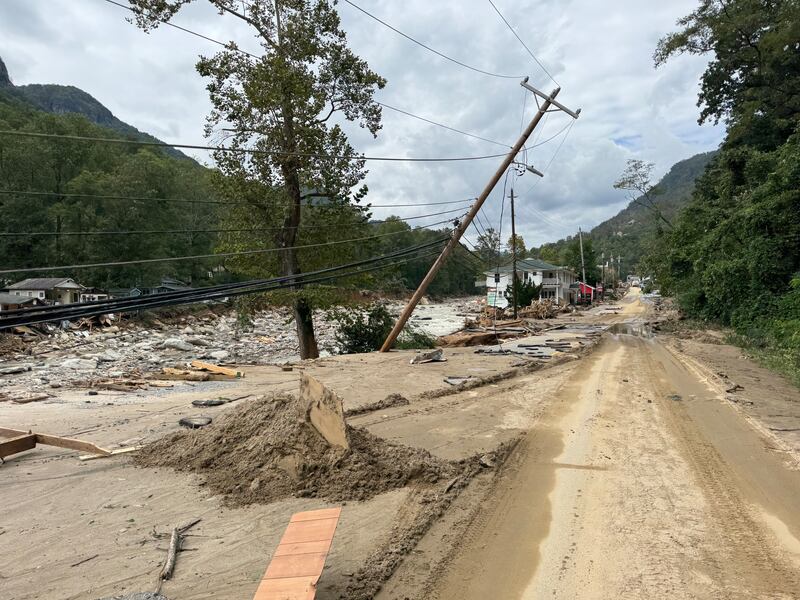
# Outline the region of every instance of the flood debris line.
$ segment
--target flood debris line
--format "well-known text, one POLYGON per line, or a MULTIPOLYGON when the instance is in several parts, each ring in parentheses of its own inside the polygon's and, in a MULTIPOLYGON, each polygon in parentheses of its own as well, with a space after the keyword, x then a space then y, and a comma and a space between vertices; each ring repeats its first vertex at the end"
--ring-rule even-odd
POLYGON ((170 580, 174 571, 178 553, 181 549, 182 542, 184 533, 202 520, 199 517, 180 526, 175 527, 172 532, 167 556, 163 567, 158 577, 155 593, 159 594, 164 580, 170 580))
POLYGON ((332 501, 366 500, 378 494, 414 483, 431 486, 442 480, 449 480, 463 472, 468 461, 451 462, 433 456, 425 450, 395 444, 346 423, 337 397, 318 382, 305 378, 300 398, 285 394, 267 395, 228 410, 217 418, 213 424, 201 430, 176 432, 144 447, 135 459, 136 465, 148 467, 168 467, 200 474, 204 484, 214 493, 224 495, 227 504, 233 506, 271 502, 291 496, 321 498, 332 501))

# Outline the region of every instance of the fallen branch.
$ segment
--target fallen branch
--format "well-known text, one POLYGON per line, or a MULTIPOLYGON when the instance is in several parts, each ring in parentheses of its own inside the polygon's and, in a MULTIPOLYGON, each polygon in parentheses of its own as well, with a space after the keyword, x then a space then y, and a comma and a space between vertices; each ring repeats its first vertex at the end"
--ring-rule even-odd
POLYGON ((99 553, 94 555, 86 558, 75 563, 70 565, 70 567, 75 567, 90 561, 98 557, 99 557, 99 553))
POLYGON ((168 554, 164 565, 159 575, 155 593, 159 594, 164 580, 170 579, 174 570, 178 551, 180 551, 180 546, 182 542, 182 536, 186 531, 202 520, 198 518, 181 526, 175 527, 172 532, 168 554))

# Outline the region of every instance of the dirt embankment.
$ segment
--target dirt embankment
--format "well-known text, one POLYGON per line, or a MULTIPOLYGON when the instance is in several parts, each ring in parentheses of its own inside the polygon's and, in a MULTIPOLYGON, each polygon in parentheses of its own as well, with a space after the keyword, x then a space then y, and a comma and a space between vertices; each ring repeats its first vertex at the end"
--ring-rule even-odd
POLYGON ((145 447, 136 457, 136 464, 149 467, 168 467, 200 474, 204 482, 215 494, 224 494, 230 506, 272 502, 290 496, 323 498, 332 501, 366 500, 384 492, 414 484, 430 484, 464 475, 475 460, 448 461, 435 457, 425 450, 391 443, 359 428, 347 425, 348 450, 330 445, 303 418, 298 400, 289 394, 263 397, 226 413, 207 429, 175 432, 145 447))

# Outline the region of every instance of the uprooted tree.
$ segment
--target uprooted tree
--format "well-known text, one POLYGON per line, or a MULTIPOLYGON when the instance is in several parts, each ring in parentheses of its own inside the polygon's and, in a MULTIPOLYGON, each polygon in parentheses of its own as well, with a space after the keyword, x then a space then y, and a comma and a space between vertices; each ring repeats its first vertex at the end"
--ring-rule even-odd
MULTIPOLYGON (((363 224, 363 210, 357 203, 366 195, 366 186, 359 186, 366 174, 363 160, 350 145, 341 127, 330 120, 337 114, 364 127, 375 136, 380 128, 381 109, 373 100, 374 92, 386 82, 348 48, 346 37, 333 3, 326 0, 254 0, 244 3, 234 0, 130 0, 139 27, 148 31, 171 19, 183 6, 193 2, 208 2, 224 17, 237 18, 251 29, 261 48, 259 57, 241 51, 233 41, 212 57, 201 57, 196 67, 199 73, 210 80, 207 87, 213 108, 207 119, 205 137, 225 140, 227 149, 213 152, 220 171, 220 193, 245 203, 231 206, 232 222, 272 230, 271 239, 280 252, 248 256, 242 270, 251 274, 299 275, 302 271, 300 252, 296 247, 308 219, 345 226, 363 224)), ((311 296, 297 289, 291 297, 302 359, 318 356, 313 324, 311 296)), ((260 239, 252 234, 224 239, 225 249, 243 250, 249 241, 260 239)), ((331 260, 331 252, 301 255, 313 265, 322 259, 331 260)))

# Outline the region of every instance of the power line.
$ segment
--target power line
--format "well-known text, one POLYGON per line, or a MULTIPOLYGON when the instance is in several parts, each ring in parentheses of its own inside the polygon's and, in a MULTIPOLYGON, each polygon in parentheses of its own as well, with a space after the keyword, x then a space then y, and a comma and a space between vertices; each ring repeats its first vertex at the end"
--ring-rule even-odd
POLYGON ((286 247, 282 247, 212 254, 135 260, 59 266, 50 267, 21 268, 0 270, 0 274, 46 272, 92 268, 125 266, 139 264, 145 264, 219 258, 272 253, 288 250, 294 250, 323 247, 364 241, 406 233, 411 230, 402 230, 358 238, 331 241, 327 242, 286 247))
MULTIPOLYGON (((448 238, 443 237, 436 240, 394 251, 387 254, 360 260, 350 263, 303 274, 286 275, 268 279, 250 280, 244 282, 220 284, 203 288, 192 288, 185 290, 157 294, 159 298, 185 298, 220 291, 229 291, 266 283, 285 282, 295 282, 316 274, 333 272, 347 268, 368 264, 389 258, 394 258, 412 253, 422 249, 426 249, 436 246, 448 238)), ((65 315, 89 307, 103 306, 109 312, 141 301, 141 297, 121 297, 123 298, 105 299, 66 305, 48 305, 16 310, 3 311, 0 321, 3 321, 2 316, 38 313, 56 313, 65 315)))
MULTIPOLYGON (((225 43, 208 36, 175 24, 166 20, 160 19, 155 19, 166 25, 172 27, 181 31, 213 43, 224 47, 229 50, 235 51, 243 54, 255 59, 258 59, 259 57, 248 52, 235 47, 232 47, 225 43)), ((104 0, 108 3, 131 12, 136 12, 131 7, 124 5, 113 0, 104 0)))
MULTIPOLYGON (((33 236, 37 237, 56 236, 91 236, 114 235, 184 234, 205 233, 261 232, 278 231, 284 231, 280 226, 270 228, 227 228, 180 230, 114 230, 81 232, 69 231, 23 232, 0 232, 0 237, 10 237, 33 236)), ((462 211, 463 207, 451 210, 405 218, 395 217, 394 219, 402 221, 408 221, 462 211)), ((300 225, 296 229, 331 229, 341 227, 338 225, 300 225)), ((376 221, 365 221, 363 225, 376 225, 389 222, 390 218, 376 221)), ((444 220, 417 227, 424 228, 451 222, 449 218, 444 220)))
POLYGON ((292 156, 306 158, 331 159, 360 161, 403 162, 457 162, 481 160, 494 158, 505 157, 507 153, 468 157, 438 157, 434 158, 422 157, 392 157, 331 155, 310 153, 302 153, 256 149, 232 148, 221 146, 214 146, 183 144, 137 140, 93 137, 87 136, 53 134, 12 130, 0 130, 0 135, 6 135, 36 138, 132 145, 168 148, 177 148, 208 151, 218 151, 236 153, 277 156, 292 156))
POLYGON ((333 279, 340 279, 436 255, 439 251, 419 256, 412 256, 417 252, 440 244, 449 238, 445 238, 392 253, 308 273, 262 280, 257 280, 233 284, 226 284, 193 290, 158 294, 142 297, 95 301, 78 305, 59 305, 9 311, 4 311, 4 316, 0 318, 0 329, 15 326, 105 314, 112 312, 126 312, 162 306, 193 303, 259 292, 265 292, 311 284, 333 279), (363 265, 375 265, 361 270, 320 277, 317 275, 344 270, 363 265), (384 264, 377 264, 385 259, 413 255, 405 260, 384 264))
POLYGON ((354 3, 350 0, 343 1, 372 19, 412 42, 433 53, 451 62, 475 72, 494 77, 508 79, 520 79, 525 76, 513 75, 503 75, 483 70, 462 62, 434 49, 420 41, 401 31, 369 12, 354 3))
POLYGON ((492 0, 488 1, 506 25, 533 59, 551 79, 556 85, 560 85, 558 83, 552 75, 520 37, 516 32, 497 7, 492 0))
MULTIPOLYGON (((108 200, 147 201, 218 205, 253 205, 247 201, 221 201, 193 199, 112 195, 69 193, 16 190, 6 190, 0 189, 0 194, 32 196, 45 196, 63 198, 80 198, 108 200)), ((400 204, 368 204, 363 207, 352 205, 357 207, 367 209, 371 208, 410 207, 432 206, 472 202, 475 198, 437 202, 408 203, 400 204)))
POLYGON ((389 105, 381 102, 375 101, 375 103, 383 107, 411 117, 439 127, 451 131, 473 138, 508 148, 512 148, 512 145, 500 142, 463 131, 415 114, 409 112, 389 105))

